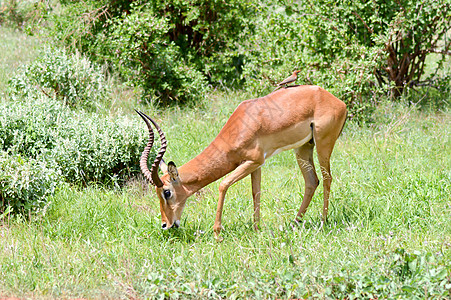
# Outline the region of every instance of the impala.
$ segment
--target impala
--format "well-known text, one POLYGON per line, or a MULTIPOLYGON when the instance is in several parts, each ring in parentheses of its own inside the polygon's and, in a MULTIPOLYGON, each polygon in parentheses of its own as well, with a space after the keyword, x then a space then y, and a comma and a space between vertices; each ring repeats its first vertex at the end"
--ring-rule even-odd
POLYGON ((285 150, 294 149, 297 161, 305 181, 305 190, 301 206, 297 214, 296 220, 301 219, 305 213, 319 182, 313 160, 313 150, 316 145, 318 158, 323 179, 324 197, 322 220, 325 221, 328 212, 330 188, 332 179, 330 171, 330 158, 335 143, 340 134, 345 123, 347 113, 346 104, 319 86, 291 86, 274 92, 262 98, 243 101, 235 110, 217 136, 205 150, 179 168, 172 162, 164 164, 163 157, 167 147, 167 141, 162 130, 154 120, 141 112, 136 111, 146 123, 149 131, 149 141, 142 154, 139 164, 144 175, 156 188, 156 193, 160 201, 161 216, 163 229, 179 226, 181 217, 187 198, 207 185, 225 176, 219 187, 219 198, 213 230, 216 239, 220 239, 222 213, 226 192, 231 185, 251 174, 254 209, 253 216, 256 230, 260 221, 260 198, 261 168, 267 159, 285 150), (149 171, 147 163, 149 153, 154 141, 154 135, 150 122, 154 125, 160 136, 161 147, 149 171), (161 179, 158 174, 159 166, 163 173, 161 179))

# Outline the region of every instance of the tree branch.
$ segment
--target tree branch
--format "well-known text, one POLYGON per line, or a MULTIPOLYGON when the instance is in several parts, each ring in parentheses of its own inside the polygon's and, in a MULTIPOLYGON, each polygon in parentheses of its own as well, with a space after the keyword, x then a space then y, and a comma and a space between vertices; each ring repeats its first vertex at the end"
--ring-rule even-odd
POLYGON ((447 55, 451 55, 451 51, 447 50, 428 49, 421 51, 422 54, 426 54, 433 53, 447 55))
POLYGON ((370 28, 364 20, 357 12, 354 11, 351 13, 361 20, 364 25, 371 34, 374 32, 373 29, 370 28))

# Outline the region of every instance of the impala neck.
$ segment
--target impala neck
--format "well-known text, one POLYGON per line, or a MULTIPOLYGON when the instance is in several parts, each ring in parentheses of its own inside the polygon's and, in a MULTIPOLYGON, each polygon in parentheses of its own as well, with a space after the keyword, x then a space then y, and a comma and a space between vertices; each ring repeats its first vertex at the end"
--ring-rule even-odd
POLYGON ((179 174, 183 185, 189 196, 211 183, 224 176, 236 168, 236 164, 228 158, 227 151, 221 150, 222 149, 215 144, 217 143, 212 143, 202 152, 194 158, 179 168, 179 174))

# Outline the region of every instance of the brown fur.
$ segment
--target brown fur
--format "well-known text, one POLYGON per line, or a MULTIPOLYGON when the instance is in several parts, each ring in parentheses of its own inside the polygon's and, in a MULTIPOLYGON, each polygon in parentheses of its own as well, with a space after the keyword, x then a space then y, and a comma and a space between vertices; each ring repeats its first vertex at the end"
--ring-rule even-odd
POLYGON ((216 238, 220 238, 222 210, 227 190, 232 184, 251 174, 254 203, 254 222, 257 229, 260 217, 260 195, 261 167, 268 158, 281 151, 295 149, 296 157, 305 180, 305 193, 297 218, 301 218, 305 213, 318 184, 318 180, 313 162, 313 148, 316 144, 324 184, 324 196, 323 221, 327 216, 331 180, 330 169, 330 157, 335 143, 344 125, 347 113, 346 106, 342 101, 320 87, 314 86, 297 86, 281 89, 261 98, 244 101, 237 107, 215 139, 200 154, 179 168, 164 174, 161 178, 164 187, 155 188, 160 201, 161 216, 166 229, 178 224, 187 198, 205 186, 224 176, 219 188, 219 198, 214 229, 216 238), (171 190, 171 196, 165 200, 163 190, 171 190))

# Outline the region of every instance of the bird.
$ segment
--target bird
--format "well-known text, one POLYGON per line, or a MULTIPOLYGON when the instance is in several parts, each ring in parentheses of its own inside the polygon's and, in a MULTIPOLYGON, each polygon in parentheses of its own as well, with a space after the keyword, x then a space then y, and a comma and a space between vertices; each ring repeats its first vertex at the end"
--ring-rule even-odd
POLYGON ((301 70, 297 70, 293 72, 291 76, 285 79, 281 82, 277 84, 278 88, 282 87, 283 85, 286 88, 288 84, 296 81, 297 77, 297 74, 302 71, 301 70))

